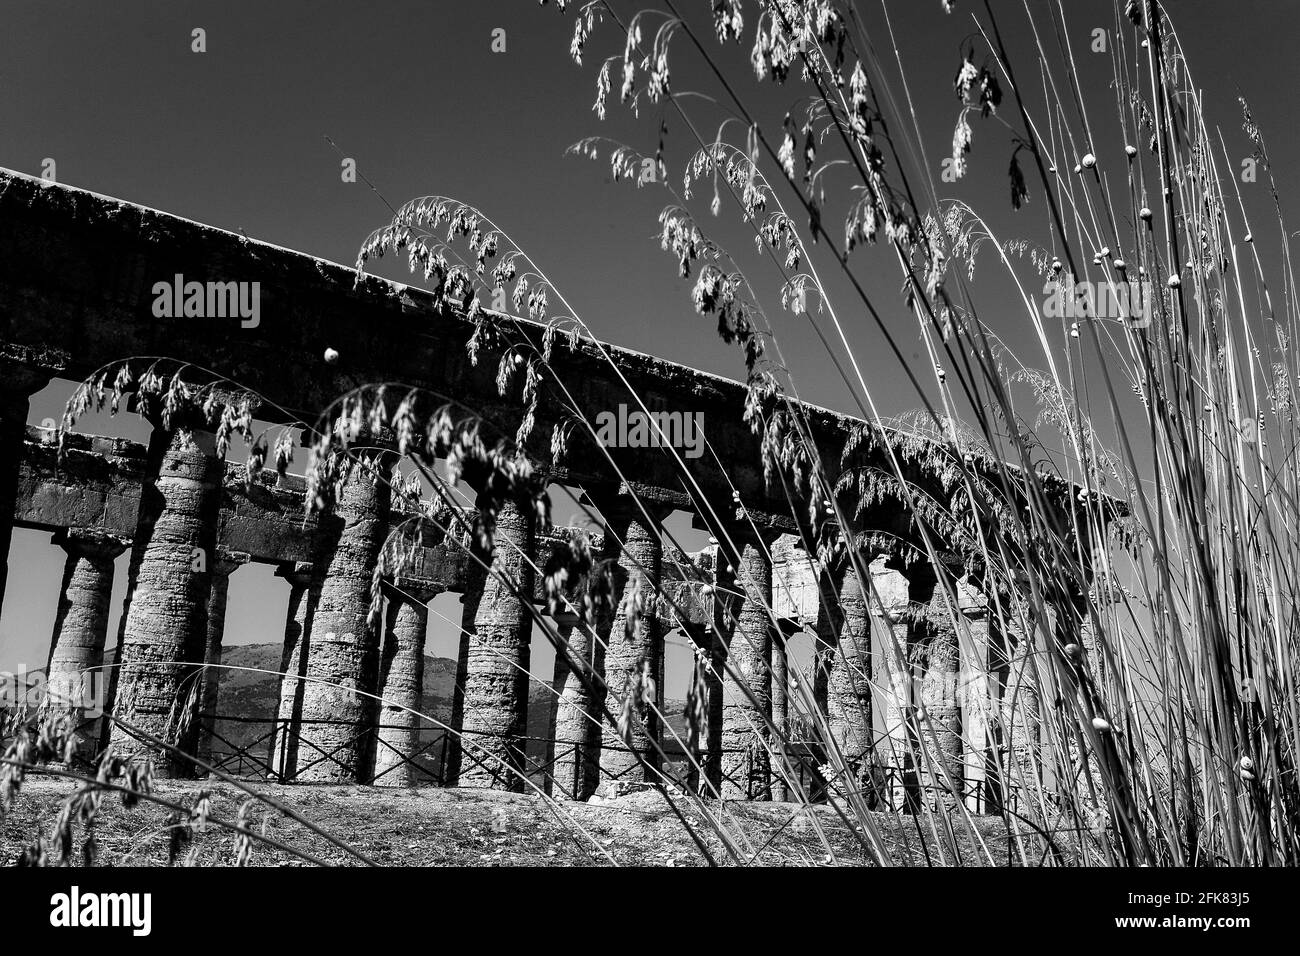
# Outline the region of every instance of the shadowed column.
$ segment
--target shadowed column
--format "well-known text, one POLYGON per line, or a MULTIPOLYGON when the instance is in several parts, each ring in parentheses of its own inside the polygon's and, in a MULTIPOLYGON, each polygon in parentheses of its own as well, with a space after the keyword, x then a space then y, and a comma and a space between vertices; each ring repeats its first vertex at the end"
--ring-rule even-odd
POLYGON ((989 619, 987 599, 976 583, 968 577, 957 582, 958 603, 964 629, 961 635, 960 654, 961 664, 958 697, 962 711, 965 747, 964 767, 966 806, 973 813, 983 813, 989 810, 987 787, 991 759, 990 746, 991 693, 989 647, 989 619))
POLYGON ((890 805, 893 810, 906 809, 914 805, 916 793, 915 766, 910 728, 912 720, 912 666, 910 660, 910 628, 905 618, 910 601, 908 580, 901 571, 888 566, 886 556, 879 556, 870 563, 873 593, 869 606, 872 627, 876 630, 882 658, 877 670, 877 685, 882 689, 884 728, 881 761, 889 770, 890 805))
POLYGON ((603 689, 604 646, 591 627, 579 621, 568 633, 568 655, 557 655, 554 687, 558 688, 555 728, 556 754, 553 775, 559 786, 578 800, 587 800, 599 786, 603 689))
POLYGON ((1104 576, 1100 576, 1085 596, 1075 600, 1075 612, 1079 617, 1078 634, 1086 667, 1102 700, 1108 702, 1114 699, 1103 641, 1099 639, 1095 613, 1105 628, 1106 616, 1121 596, 1121 592, 1107 581, 1104 576))
MULTIPOLYGON (((1069 610, 1057 615, 1058 624, 1070 628, 1077 620, 1077 640, 1080 647, 1072 652, 1069 644, 1073 634, 1062 635, 1063 650, 1069 659, 1077 660, 1077 691, 1081 702, 1105 718, 1111 709, 1111 701, 1117 699, 1108 686, 1104 640, 1099 638, 1095 613, 1101 621, 1104 635, 1109 606, 1116 598, 1116 592, 1110 587, 1103 565, 1103 572, 1096 579, 1086 595, 1076 595, 1069 610)), ((1067 736, 1066 745, 1073 772, 1080 775, 1080 803, 1088 815, 1090 824, 1096 828, 1105 828, 1110 822, 1109 804, 1105 779, 1097 751, 1091 747, 1080 748, 1078 738, 1072 733, 1067 736), (1087 784, 1081 777, 1087 773, 1087 784)))
POLYGON ((722 727, 722 796, 726 799, 771 799, 768 719, 771 712, 771 674, 769 664, 774 628, 772 617, 772 564, 766 541, 744 539, 734 535, 741 550, 735 569, 735 587, 744 595, 728 649, 728 662, 724 679, 722 727))
POLYGON ((419 747, 424 670, 424 656, 428 614, 427 603, 438 593, 438 589, 400 578, 394 584, 384 584, 388 601, 385 616, 385 639, 381 657, 379 691, 381 699, 373 781, 376 785, 400 787, 413 786, 419 776, 412 760, 419 747))
POLYGON ((280 669, 277 715, 267 762, 282 782, 294 779, 297 767, 300 728, 306 671, 313 617, 323 581, 318 566, 307 562, 281 564, 275 574, 288 580, 290 587, 280 669))
POLYGON ((1020 813, 1026 813, 1036 800, 1038 775, 1040 702, 1035 673, 1033 627, 1023 627, 1017 618, 1008 615, 1005 635, 1006 674, 1000 709, 1003 737, 1006 742, 1005 786, 1001 789, 1008 806, 1020 813))
POLYGON ((492 571, 486 578, 469 640, 465 686, 463 758, 459 776, 459 784, 520 792, 524 790, 525 744, 529 683, 530 646, 532 618, 528 604, 533 594, 534 521, 532 514, 521 511, 513 502, 505 502, 497 516, 492 571))
POLYGON ((734 567, 721 556, 721 549, 715 546, 705 552, 712 563, 711 571, 712 583, 708 585, 712 615, 711 623, 705 626, 700 645, 708 664, 705 671, 707 721, 704 771, 704 783, 700 791, 704 796, 721 797, 723 777, 723 736, 725 671, 729 643, 735 629, 737 615, 742 599, 736 592, 734 567))
POLYGON ((921 684, 921 707, 917 715, 917 731, 926 754, 921 767, 927 783, 927 799, 932 807, 954 808, 963 791, 962 719, 958 695, 959 663, 959 625, 953 620, 960 617, 956 594, 946 592, 947 578, 936 582, 925 616, 924 655, 924 672, 921 684))
POLYGON ((55 534, 54 539, 67 553, 47 670, 47 700, 51 712, 66 718, 75 756, 92 761, 98 742, 98 732, 81 727, 87 711, 101 703, 106 676, 102 669, 115 558, 128 547, 125 540, 98 532, 79 529, 69 529, 55 534))
POLYGON ((468 563, 466 572, 465 589, 461 597, 462 611, 453 694, 443 786, 458 786, 463 761, 464 744, 461 738, 464 722, 465 692, 471 642, 486 580, 486 569, 471 557, 468 563))
POLYGON ((830 708, 830 678, 838 652, 839 633, 842 627, 843 615, 838 591, 841 586, 839 575, 824 562, 818 562, 818 610, 815 628, 815 637, 813 690, 814 700, 822 717, 829 720, 830 708))
POLYGON ((212 577, 208 609, 203 678, 201 683, 198 709, 201 728, 198 749, 199 760, 210 763, 219 696, 223 642, 230 576, 236 569, 251 560, 249 554, 218 549, 218 553, 210 568, 212 577))
POLYGON ((127 728, 114 724, 109 730, 109 741, 117 750, 132 753, 152 751, 158 776, 193 776, 195 766, 183 756, 195 752, 199 727, 195 718, 206 638, 211 578, 210 562, 214 560, 224 464, 215 454, 215 437, 206 431, 166 430, 155 426, 150 442, 148 470, 141 494, 140 517, 133 549, 129 602, 122 630, 113 707, 114 718, 173 746, 175 751, 137 740, 127 728))
POLYGON ((572 671, 570 659, 574 627, 571 618, 577 615, 561 614, 560 618, 552 618, 551 625, 555 630, 559 645, 556 649, 551 685, 550 710, 547 723, 545 758, 545 773, 543 789, 548 796, 556 792, 576 793, 576 776, 572 771, 566 776, 560 774, 557 761, 557 753, 567 762, 572 760, 572 750, 578 744, 571 738, 560 738, 557 732, 563 707, 563 695, 568 676, 572 671))
POLYGON ((870 681, 872 663, 870 622, 866 599, 856 569, 846 561, 840 573, 836 612, 840 623, 838 635, 832 638, 827 684, 828 720, 831 734, 846 764, 849 778, 844 784, 846 788, 861 790, 867 783, 873 745, 871 688, 870 681))
POLYGON ((656 748, 661 738, 661 720, 647 701, 657 701, 657 679, 664 647, 655 611, 663 552, 660 524, 666 510, 652 503, 616 500, 605 502, 602 511, 608 521, 605 539, 605 554, 618 562, 615 571, 616 610, 609 634, 605 663, 609 711, 625 726, 626 735, 621 737, 616 728, 605 726, 600 761, 602 781, 618 784, 659 781, 660 758, 656 748))
POLYGON ((788 706, 789 681, 786 636, 781 627, 771 631, 770 666, 771 675, 772 717, 775 733, 772 743, 773 749, 773 800, 784 801, 790 799, 790 788, 785 772, 783 756, 789 733, 788 706))
POLYGON ((376 692, 379 648, 379 623, 371 614, 375 572, 387 533, 386 518, 392 493, 387 481, 389 456, 384 453, 355 466, 340 496, 335 510, 345 523, 327 563, 327 569, 313 616, 303 698, 298 764, 298 779, 328 782, 361 782, 367 777, 373 752, 373 726, 378 707, 372 695, 376 692))

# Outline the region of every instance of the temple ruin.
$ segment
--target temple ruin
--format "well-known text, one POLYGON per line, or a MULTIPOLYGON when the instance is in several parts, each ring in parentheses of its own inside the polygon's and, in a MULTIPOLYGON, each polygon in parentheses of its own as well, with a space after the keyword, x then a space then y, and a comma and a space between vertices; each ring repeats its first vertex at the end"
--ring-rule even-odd
MULTIPOLYGON (((336 396, 361 382, 394 381, 430 389, 508 423, 521 411, 497 392, 492 361, 475 367, 465 353, 470 324, 434 309, 426 292, 335 264, 128 203, 0 170, 0 554, 8 555, 13 527, 44 531, 68 554, 49 661, 51 687, 104 664, 114 559, 129 549, 131 577, 109 692, 113 714, 201 759, 214 753, 210 718, 222 709, 215 675, 220 661, 229 575, 248 562, 273 565, 289 593, 279 708, 265 737, 259 777, 408 786, 424 782, 410 757, 416 747, 428 600, 443 592, 459 593, 464 613, 450 729, 462 738, 444 756, 439 784, 522 789, 525 774, 556 794, 585 799, 605 783, 653 780, 665 749, 682 750, 654 720, 637 725, 627 742, 599 714, 620 712, 617 698, 637 668, 648 665, 662 698, 663 636, 682 633, 721 675, 724 657, 749 693, 710 680, 701 764, 672 782, 737 799, 782 799, 835 786, 818 775, 825 756, 810 751, 775 762, 755 740, 767 723, 787 727, 795 714, 785 643, 798 632, 817 636, 814 695, 844 753, 874 778, 882 803, 901 809, 926 796, 914 728, 918 711, 936 728, 930 756, 955 777, 970 808, 989 811, 999 799, 995 768, 1032 749, 1037 707, 1024 639, 991 627, 993 601, 968 574, 944 594, 933 568, 897 560, 884 546, 863 556, 871 587, 847 565, 815 567, 801 547, 801 518, 765 472, 757 439, 742 419, 744 389, 740 384, 639 353, 579 340, 554 348, 588 420, 627 404, 629 384, 652 410, 702 416, 711 446, 725 451, 725 471, 711 454, 685 459, 691 487, 661 447, 613 449, 632 483, 609 474, 603 456, 576 448, 546 479, 582 490, 606 523, 598 548, 629 575, 660 579, 642 624, 629 635, 618 616, 598 633, 571 617, 554 619, 569 651, 557 655, 547 761, 539 774, 525 752, 531 612, 516 594, 474 564, 454 532, 424 537, 400 574, 385 580, 386 607, 379 628, 367 621, 371 585, 389 532, 405 515, 380 484, 353 481, 329 514, 310 514, 302 477, 264 472, 249 484, 242 466, 218 458, 202 423, 156 423, 148 444, 74 432, 60 460, 53 432, 28 424, 29 398, 55 378, 79 381, 129 356, 168 356, 252 384, 268 398, 258 418, 313 421, 336 396), (181 276, 200 282, 259 282, 259 320, 155 314, 153 286, 181 276), (691 555, 665 545, 660 525, 673 511, 688 511, 719 543, 691 555), (196 719, 177 727, 178 701, 197 694, 196 719), (944 625, 943 602, 955 600, 963 627, 944 625), (591 674, 602 675, 610 700, 593 699, 591 674), (1014 720, 994 720, 997 708, 1017 700, 1014 720), (919 652, 902 661, 890 650, 893 640, 919 652)), ((506 508, 496 530, 516 547, 498 549, 496 558, 544 604, 537 574, 561 536, 538 533, 531 516, 506 508)), ((811 406, 806 411, 830 462, 838 462, 856 420, 811 406)), ((882 501, 862 513, 863 528, 905 540, 911 523, 896 501, 882 501)), ((110 720, 78 723, 79 748, 88 755, 123 736, 110 720)), ((158 772, 188 775, 188 762, 157 749, 158 772)), ((916 481, 930 481, 917 458, 916 481)))

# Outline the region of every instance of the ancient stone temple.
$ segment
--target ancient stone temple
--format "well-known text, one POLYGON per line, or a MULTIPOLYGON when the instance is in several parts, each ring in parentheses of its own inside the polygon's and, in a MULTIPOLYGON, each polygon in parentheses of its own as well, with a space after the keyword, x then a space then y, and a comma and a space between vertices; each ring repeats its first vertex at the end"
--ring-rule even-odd
MULTIPOLYGON (((126 358, 155 355, 216 371, 265 397, 256 417, 269 422, 314 422, 336 397, 363 382, 397 381, 447 395, 497 421, 512 423, 522 409, 498 392, 494 362, 471 364, 466 351, 470 322, 434 308, 426 292, 156 211, 0 171, 0 555, 7 555, 13 527, 45 531, 68 556, 49 657, 52 687, 109 664, 109 708, 103 721, 86 722, 74 699, 64 705, 86 756, 105 746, 151 754, 160 773, 189 776, 217 757, 212 715, 224 712, 217 680, 230 575, 247 562, 274 566, 288 597, 278 707, 268 718, 252 774, 269 779, 541 789, 582 800, 603 787, 669 783, 734 800, 854 793, 898 809, 961 799, 978 811, 1009 798, 1004 767, 1027 758, 1042 707, 1034 688, 1034 634, 996 625, 1008 596, 983 594, 978 575, 901 559, 886 542, 915 540, 911 517, 896 499, 861 509, 854 556, 828 560, 808 552, 809 519, 766 474, 758 439, 743 420, 744 390, 740 384, 631 351, 579 340, 556 343, 553 358, 587 420, 633 401, 627 385, 655 412, 701 416, 711 446, 721 452, 675 463, 660 447, 618 448, 607 457, 579 444, 547 471, 547 481, 579 489, 605 524, 592 547, 613 569, 613 613, 593 623, 562 611, 550 618, 539 571, 568 538, 511 506, 496 516, 498 545, 489 568, 476 566, 456 525, 414 543, 399 571, 385 572, 385 543, 405 515, 383 484, 358 471, 329 511, 311 511, 303 478, 268 470, 247 481, 243 464, 224 460, 206 423, 153 414, 148 444, 74 432, 63 437, 28 423, 28 399, 56 378, 73 387, 126 358), (450 734, 435 780, 412 759, 420 745, 424 644, 431 599, 447 591, 461 595, 463 610, 450 734), (675 634, 697 649, 704 721, 696 751, 663 719, 665 640, 675 634), (257 316, 158 308, 158 285, 257 283, 257 316), (129 551, 128 592, 115 659, 105 659, 114 558, 129 551), (552 702, 543 761, 529 755, 530 681, 547 684, 552 702), (664 521, 683 510, 714 543, 689 555, 664 540, 664 521), (530 640, 542 615, 560 642, 554 674, 530 675, 530 640), (798 633, 814 638, 815 661, 805 679, 786 651, 798 633), (383 613, 369 613, 378 580, 383 613)), ((805 407, 823 462, 838 468, 855 419, 805 407)), ((947 493, 920 457, 906 463, 919 485, 947 493)), ((557 410, 541 407, 538 461, 557 410)), ((521 321, 523 336, 540 337, 542 329, 521 321)))

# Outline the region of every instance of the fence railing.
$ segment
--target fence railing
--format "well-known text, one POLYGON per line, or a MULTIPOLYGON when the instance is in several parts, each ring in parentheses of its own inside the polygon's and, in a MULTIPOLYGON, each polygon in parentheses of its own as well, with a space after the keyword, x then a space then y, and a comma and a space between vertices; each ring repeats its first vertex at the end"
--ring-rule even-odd
MULTIPOLYGON (((450 783, 452 742, 459 738, 461 771, 476 766, 492 777, 505 779, 512 774, 497 756, 476 745, 476 740, 494 735, 466 731, 458 735, 441 728, 422 728, 416 748, 408 753, 384 738, 383 730, 411 730, 407 725, 373 725, 353 733, 326 750, 305 729, 318 726, 355 726, 354 722, 338 720, 300 721, 296 738, 287 722, 276 718, 199 714, 207 739, 202 759, 217 770, 234 777, 290 783, 314 767, 333 764, 356 780, 355 768, 341 756, 353 757, 356 742, 373 736, 373 755, 383 754, 357 782, 382 785, 401 769, 407 786, 446 786, 450 783), (231 726, 253 727, 249 733, 231 734, 231 726), (291 744, 296 750, 293 766, 287 760, 291 744)), ((677 741, 670 738, 661 744, 667 759, 660 770, 667 782, 686 790, 710 793, 709 780, 751 799, 776 795, 783 782, 791 795, 801 792, 809 802, 824 802, 831 793, 854 789, 870 809, 905 813, 953 799, 950 790, 935 786, 916 768, 874 763, 855 773, 852 782, 825 778, 823 748, 810 741, 787 742, 782 749, 785 760, 750 749, 730 749, 697 755, 698 768, 677 741)), ((599 763, 599 751, 613 749, 628 753, 628 749, 603 740, 589 756, 584 750, 588 743, 527 736, 518 739, 523 773, 549 795, 578 800, 586 767, 599 763)), ((997 813, 1004 802, 1014 805, 1031 799, 1027 787, 1010 775, 1001 780, 992 762, 983 777, 961 781, 959 795, 974 812, 997 813)), ((73 752, 70 769, 94 771, 100 716, 82 719, 73 731, 83 742, 73 752)), ((634 774, 640 780, 639 765, 634 763, 617 773, 601 770, 601 781, 619 781, 634 774)), ((9 732, 29 732, 36 718, 33 714, 28 721, 18 720, 9 732)))
MULTIPOLYGON (((383 785, 400 771, 405 786, 446 786, 452 783, 449 762, 453 742, 459 739, 461 772, 472 766, 501 781, 515 773, 476 741, 493 735, 466 731, 458 735, 441 728, 423 727, 414 750, 399 749, 383 735, 384 730, 411 730, 408 725, 373 725, 350 734, 327 749, 314 740, 309 728, 323 726, 356 727, 354 722, 338 720, 301 720, 296 737, 280 718, 200 714, 205 739, 200 758, 221 772, 234 777, 290 783, 317 766, 333 764, 358 783, 383 785), (360 780, 350 760, 355 758, 355 745, 364 738, 373 757, 360 780), (232 734, 231 726, 253 728, 247 733, 232 734), (292 744, 294 764, 287 760, 292 744)), ((856 792, 870 809, 906 813, 952 801, 955 795, 946 786, 937 786, 916 768, 874 762, 853 772, 851 780, 826 779, 824 750, 813 741, 788 741, 781 749, 785 759, 753 749, 730 749, 697 755, 698 767, 674 738, 661 743, 666 759, 660 770, 667 783, 702 794, 712 793, 711 783, 748 799, 774 797, 783 789, 818 804, 834 793, 856 792)), ((596 767, 602 750, 630 751, 605 739, 589 754, 583 752, 588 743, 529 736, 515 738, 523 774, 550 795, 579 800, 587 767, 596 767)), ((997 771, 1010 757, 1007 746, 997 748, 1002 761, 989 761, 982 776, 960 781, 956 795, 975 813, 998 813, 1004 804, 1012 807, 1033 802, 1034 792, 1013 774, 997 771)), ((102 717, 83 718, 72 731, 79 740, 67 769, 93 772, 102 717)), ((0 712, 0 716, 19 719, 0 720, 0 733, 33 732, 37 713, 0 712)), ((632 763, 620 772, 599 771, 602 783, 633 777, 640 782, 639 764, 632 763)), ((0 746, 10 738, 0 736, 0 746)))
MULTIPOLYGON (((372 761, 370 770, 357 782, 383 785, 385 777, 402 768, 415 785, 446 786, 449 782, 448 758, 454 738, 461 738, 461 772, 476 766, 490 776, 503 779, 512 773, 497 756, 475 745, 477 739, 493 735, 467 731, 457 735, 443 729, 422 730, 416 750, 406 753, 385 740, 385 730, 410 730, 406 725, 371 725, 323 748, 313 738, 311 727, 356 725, 350 722, 329 720, 300 720, 296 736, 286 722, 271 718, 201 715, 200 719, 209 730, 212 746, 207 758, 212 766, 228 775, 291 783, 311 769, 330 764, 354 774, 350 760, 362 740, 387 759, 372 761), (248 734, 229 734, 230 725, 263 727, 248 734), (296 760, 289 762, 291 748, 296 748, 296 760)), ((825 800, 826 790, 816 748, 803 744, 786 745, 785 754, 792 773, 785 772, 780 761, 772 761, 768 771, 755 762, 755 750, 727 750, 697 757, 704 769, 697 768, 674 740, 662 744, 667 759, 661 771, 668 782, 684 789, 704 790, 707 779, 730 783, 750 799, 770 794, 783 778, 814 800, 825 800)), ((529 736, 514 738, 520 750, 523 773, 553 796, 576 799, 587 763, 598 761, 598 751, 611 749, 609 741, 602 741, 597 752, 588 755, 585 742, 529 736)), ((617 781, 634 774, 640 779, 638 764, 617 773, 602 772, 602 781, 617 781)), ((612 749, 626 752, 627 748, 613 744, 612 749)))

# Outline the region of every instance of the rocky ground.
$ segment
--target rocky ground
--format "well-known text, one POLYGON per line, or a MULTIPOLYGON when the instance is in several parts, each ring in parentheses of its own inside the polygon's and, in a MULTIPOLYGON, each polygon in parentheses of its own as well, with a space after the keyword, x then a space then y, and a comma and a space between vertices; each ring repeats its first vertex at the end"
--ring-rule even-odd
MULTIPOLYGON (((258 791, 274 798, 377 864, 415 866, 698 866, 707 860, 660 794, 645 791, 590 803, 550 802, 538 797, 472 789, 389 790, 351 786, 257 784, 258 791)), ((861 865, 871 862, 853 831, 827 805, 808 812, 793 804, 713 803, 706 810, 725 819, 728 831, 736 835, 743 861, 772 865, 861 865)), ((100 865, 167 865, 172 838, 169 810, 147 801, 128 809, 116 796, 106 797, 94 833, 100 865)), ((77 785, 67 780, 32 774, 0 819, 0 863, 11 866, 39 832, 48 837, 54 831, 63 802, 77 785)), ((363 861, 263 803, 248 814, 252 827, 329 864, 357 864, 363 861)), ((922 819, 881 813, 874 817, 897 862, 915 865, 950 864, 922 819)), ((160 782, 154 793, 173 802, 192 804, 200 789, 210 794, 210 817, 233 821, 248 796, 233 785, 160 782)), ((236 856, 233 834, 210 824, 178 853, 198 865, 231 865, 236 856)), ((703 818, 700 807, 681 802, 683 812, 718 863, 736 863, 703 818)), ((1008 857, 1007 834, 999 818, 977 818, 977 828, 995 863, 1004 864, 1008 857)), ((251 865, 309 865, 284 851, 253 844, 251 865)), ((963 823, 955 821, 965 864, 982 859, 963 823)), ((78 826, 73 837, 79 848, 85 832, 78 826)))

